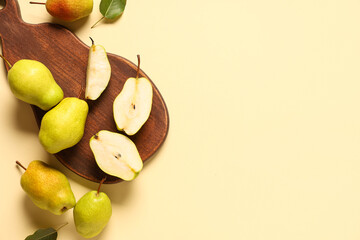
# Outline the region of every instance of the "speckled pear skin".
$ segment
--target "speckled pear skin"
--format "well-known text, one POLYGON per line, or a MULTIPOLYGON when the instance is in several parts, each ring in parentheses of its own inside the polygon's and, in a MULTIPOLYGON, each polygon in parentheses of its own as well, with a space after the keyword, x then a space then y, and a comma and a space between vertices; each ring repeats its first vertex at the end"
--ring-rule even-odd
POLYGON ((50 15, 64 21, 72 22, 90 15, 93 9, 93 0, 75 0, 77 1, 71 0, 47 0, 46 3, 46 8, 50 15))
POLYGON ((105 193, 101 192, 97 193, 97 191, 90 191, 83 196, 77 203, 74 209, 73 214, 75 224, 77 232, 81 235, 86 238, 91 238, 96 236, 101 233, 106 226, 110 219, 112 214, 111 202, 109 198, 105 193))
POLYGON ((71 189, 69 182, 67 178, 64 174, 57 170, 51 167, 43 161, 35 160, 30 163, 25 172, 22 176, 20 182, 21 186, 35 205, 42 209, 47 210, 56 215, 60 215, 67 211, 75 206, 76 202, 75 197, 71 189))

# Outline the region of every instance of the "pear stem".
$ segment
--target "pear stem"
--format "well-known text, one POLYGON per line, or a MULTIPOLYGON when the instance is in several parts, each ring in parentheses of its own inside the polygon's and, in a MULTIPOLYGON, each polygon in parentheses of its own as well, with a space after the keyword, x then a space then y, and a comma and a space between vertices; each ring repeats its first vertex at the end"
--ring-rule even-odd
POLYGON ((91 29, 95 27, 95 25, 96 25, 105 18, 104 16, 96 22, 91 28, 91 29))
POLYGON ((103 178, 100 182, 99 186, 97 190, 97 197, 99 195, 101 186, 103 184, 106 179, 106 178, 107 177, 103 178))
POLYGON ((0 54, 0 56, 6 63, 9 67, 10 68, 12 68, 12 66, 9 62, 4 56, 0 54))
POLYGON ((28 3, 32 4, 36 4, 45 5, 47 3, 39 2, 35 2, 31 1, 28 3))
POLYGON ((93 39, 90 37, 89 37, 92 43, 93 46, 95 44, 93 39))
POLYGON ((27 169, 18 161, 16 161, 17 166, 18 165, 26 171, 27 169))
POLYGON ((68 224, 68 222, 65 223, 57 228, 56 231, 58 231, 62 228, 68 224))
POLYGON ((138 54, 137 56, 138 62, 137 71, 136 78, 137 80, 139 76, 140 66, 140 55, 138 54))

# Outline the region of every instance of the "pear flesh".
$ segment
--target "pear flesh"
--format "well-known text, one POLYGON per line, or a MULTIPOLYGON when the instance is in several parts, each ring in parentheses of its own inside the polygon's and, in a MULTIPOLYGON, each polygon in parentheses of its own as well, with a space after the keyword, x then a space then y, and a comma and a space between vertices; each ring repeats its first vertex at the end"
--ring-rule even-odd
POLYGON ((96 236, 101 233, 109 221, 111 217, 112 213, 111 201, 105 193, 101 192, 94 191, 90 191, 83 196, 76 204, 73 211, 73 215, 76 229, 79 234, 86 238, 91 238, 96 236))
POLYGON ((127 137, 121 134, 112 132, 105 130, 101 130, 90 139, 90 147, 93 153, 98 166, 101 170, 110 175, 118 177, 126 181, 130 181, 136 178, 136 177, 143 168, 143 162, 139 154, 135 144, 127 137))
POLYGON ((113 113, 115 122, 118 130, 123 131, 128 135, 133 135, 139 131, 139 130, 148 119, 151 111, 152 105, 153 92, 152 85, 148 79, 141 77, 143 78, 129 78, 125 83, 122 90, 119 95, 115 99, 113 105, 113 113))
POLYGON ((23 59, 16 62, 10 69, 8 73, 8 79, 10 88, 14 95, 19 99, 30 104, 37 106, 43 110, 47 110, 51 108, 57 104, 62 100, 64 95, 62 90, 56 82, 53 77, 50 71, 45 65, 38 61, 25 59, 23 59))
POLYGON ((87 16, 92 12, 93 6, 93 0, 75 0, 77 1, 71 0, 47 0, 45 5, 47 10, 50 15, 64 21, 71 22, 83 18, 87 16))
POLYGON ((42 209, 47 210, 56 215, 60 215, 69 209, 73 208, 75 206, 76 202, 74 195, 69 184, 68 180, 64 174, 57 170, 51 167, 47 164, 38 160, 36 160, 31 162, 24 173, 21 178, 21 186, 30 198, 35 205, 42 209))
POLYGON ((103 46, 97 45, 92 44, 89 51, 89 54, 87 70, 86 81, 85 98, 87 99, 96 100, 106 88, 109 82, 111 75, 111 67, 107 57, 107 54, 103 46))
POLYGON ((40 141, 46 151, 53 154, 65 149, 71 147, 75 145, 82 139, 84 132, 86 120, 88 112, 88 104, 83 100, 73 97, 69 97, 63 99, 59 104, 45 114, 42 119, 40 127, 39 136, 40 141))

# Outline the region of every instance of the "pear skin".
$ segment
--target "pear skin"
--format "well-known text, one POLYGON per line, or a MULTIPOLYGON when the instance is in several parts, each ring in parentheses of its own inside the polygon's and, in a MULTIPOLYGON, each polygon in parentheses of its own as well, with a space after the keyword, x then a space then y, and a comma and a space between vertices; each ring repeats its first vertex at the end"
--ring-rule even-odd
POLYGON ((111 218, 112 212, 111 202, 109 198, 105 193, 101 192, 94 191, 90 191, 83 196, 76 204, 73 213, 74 220, 77 232, 81 235, 86 238, 91 238, 96 236, 101 233, 111 218))
POLYGON ((10 88, 14 95, 19 99, 30 104, 35 105, 44 110, 47 110, 59 103, 63 98, 64 95, 62 90, 56 82, 53 77, 50 71, 45 65, 40 62, 33 60, 23 59, 16 62, 10 69, 8 73, 8 79, 10 88))
POLYGON ((50 15, 64 21, 70 22, 89 16, 93 9, 93 0, 75 0, 77 1, 71 0, 47 0, 46 3, 46 8, 50 15))
POLYGON ((72 191, 68 180, 64 174, 57 170, 51 167, 47 164, 38 160, 36 160, 31 162, 24 173, 21 178, 21 186, 30 198, 35 205, 42 209, 47 210, 56 215, 60 215, 67 211, 75 206, 76 202, 74 195, 72 191))
POLYGON ((63 99, 59 104, 45 114, 42 119, 40 127, 39 136, 40 141, 46 151, 53 154, 65 149, 73 146, 77 144, 81 139, 83 137, 88 110, 88 105, 85 101, 78 98, 73 97, 69 97, 63 99))

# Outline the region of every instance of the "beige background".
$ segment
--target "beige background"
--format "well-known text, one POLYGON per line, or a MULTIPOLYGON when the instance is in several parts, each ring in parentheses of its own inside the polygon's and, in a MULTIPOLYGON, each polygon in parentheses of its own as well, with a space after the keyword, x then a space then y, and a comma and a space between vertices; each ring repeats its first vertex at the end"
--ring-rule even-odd
MULTIPOLYGON (((223 1, 205 0, 190 1, 158 0, 129 0, 124 15, 114 23, 102 23, 90 31, 90 26, 101 16, 98 10, 99 0, 95 0, 93 12, 89 18, 65 25, 75 32, 85 43, 90 44, 88 36, 92 36, 109 51, 136 62, 136 54, 142 54, 142 69, 152 78, 164 97, 170 113, 170 132, 164 145, 134 182, 103 186, 102 190, 108 194, 113 203, 113 216, 105 231, 95 239, 111 240, 115 239, 138 240, 148 239, 169 240, 200 239, 289 240, 354 240, 360 237, 360 2, 353 0, 301 0, 296 1, 276 0, 227 0, 223 1)), ((83 240, 75 231, 71 210, 59 217, 36 208, 20 188, 19 181, 22 172, 15 165, 15 159, 27 164, 34 159, 40 159, 63 171, 69 178, 77 200, 87 192, 97 188, 97 184, 84 180, 68 170, 43 150, 37 139, 37 128, 30 107, 14 98, 9 90, 3 64, 0 64, 0 133, 1 170, 0 239, 23 239, 38 228, 70 223, 59 232, 59 240, 83 240)), ((24 20, 30 23, 53 21, 42 6, 30 5, 24 0, 19 0, 24 20)))

